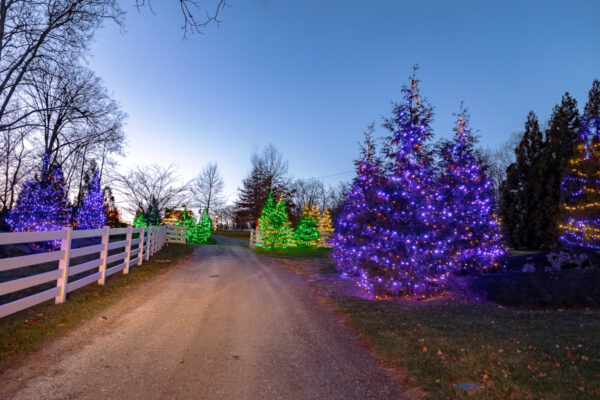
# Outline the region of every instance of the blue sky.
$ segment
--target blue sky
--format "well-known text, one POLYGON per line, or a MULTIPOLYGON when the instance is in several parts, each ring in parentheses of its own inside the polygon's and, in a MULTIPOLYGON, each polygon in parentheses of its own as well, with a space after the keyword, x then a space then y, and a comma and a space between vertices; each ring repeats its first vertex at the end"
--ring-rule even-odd
MULTIPOLYGON (((276 144, 289 161, 291 175, 302 178, 319 177, 352 171, 363 129, 373 121, 378 127, 391 110, 391 101, 400 101, 400 90, 410 74, 412 65, 419 63, 422 94, 435 106, 434 129, 438 138, 451 135, 454 116, 462 100, 471 112, 472 127, 480 134, 482 146, 497 146, 522 127, 528 111, 533 109, 544 122, 565 91, 569 91, 583 107, 593 78, 600 78, 600 1, 395 1, 229 0, 220 28, 210 27, 203 36, 194 35, 182 41, 182 20, 176 0, 153 0, 154 13, 133 8, 134 0, 121 0, 128 13, 124 32, 110 23, 97 34, 89 63, 130 116, 125 130, 128 137, 127 157, 122 160, 122 165, 153 162, 178 165, 182 179, 191 179, 209 162, 217 162, 225 180, 225 194, 233 198, 248 169, 250 154, 268 143, 276 144)), ((205 0, 200 3, 211 7, 217 1, 205 0)), ((336 178, 327 178, 325 183, 336 183, 336 178)))

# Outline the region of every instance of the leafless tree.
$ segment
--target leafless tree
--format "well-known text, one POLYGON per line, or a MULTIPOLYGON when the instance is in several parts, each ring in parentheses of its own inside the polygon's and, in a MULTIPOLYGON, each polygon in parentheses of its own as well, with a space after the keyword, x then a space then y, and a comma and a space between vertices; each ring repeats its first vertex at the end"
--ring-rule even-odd
POLYGON ((115 173, 111 178, 111 184, 114 191, 119 196, 116 196, 125 211, 129 212, 132 215, 138 210, 146 211, 153 199, 155 199, 161 216, 164 215, 164 210, 168 208, 173 209, 186 203, 189 198, 185 185, 180 184, 176 169, 173 165, 166 167, 155 164, 145 166, 135 166, 124 174, 115 173))
POLYGON ((201 211, 205 209, 213 215, 222 207, 224 199, 222 195, 224 184, 222 177, 221 177, 216 163, 209 163, 196 178, 192 181, 191 190, 194 197, 194 201, 193 205, 199 207, 201 211))
POLYGON ((277 199, 280 196, 289 201, 292 195, 290 180, 288 176, 288 164, 279 151, 274 145, 268 145, 262 152, 253 154, 251 160, 251 169, 246 178, 242 181, 242 186, 239 190, 239 195, 236 205, 237 215, 243 223, 255 224, 258 219, 263 205, 271 189, 277 199))
POLYGON ((297 179, 293 184, 293 193, 292 202, 294 207, 292 211, 296 219, 300 219, 305 203, 310 207, 316 204, 322 210, 326 204, 326 190, 322 181, 312 178, 310 179, 297 179))
POLYGON ((518 145, 521 139, 522 134, 514 132, 505 143, 495 148, 487 147, 480 152, 483 162, 486 168, 487 175, 491 178, 494 185, 495 195, 497 202, 499 199, 499 191, 501 183, 505 179, 508 166, 515 160, 515 149, 518 145))
MULTIPOLYGON (((204 30, 208 25, 213 24, 219 26, 222 21, 219 16, 228 5, 226 0, 216 0, 216 6, 210 11, 201 7, 197 0, 178 0, 183 18, 183 23, 182 28, 185 38, 188 33, 193 33, 204 34, 204 30)), ((136 0, 136 6, 138 10, 146 6, 152 11, 152 0, 136 0)))
POLYGON ((0 130, 16 129, 21 127, 35 110, 20 107, 15 96, 19 94, 19 90, 27 74, 39 68, 42 60, 55 65, 80 59, 85 53, 95 31, 107 18, 121 24, 123 14, 116 0, 0 0, 0 130))
POLYGON ((42 67, 28 75, 23 97, 31 109, 36 111, 31 118, 40 136, 40 154, 50 154, 51 163, 63 166, 67 191, 81 189, 84 173, 93 165, 102 167, 99 173, 103 172, 105 162, 112 154, 121 154, 125 139, 123 128, 123 122, 126 117, 117 104, 109 95, 101 80, 91 71, 81 66, 64 64, 56 66, 45 63, 42 67))

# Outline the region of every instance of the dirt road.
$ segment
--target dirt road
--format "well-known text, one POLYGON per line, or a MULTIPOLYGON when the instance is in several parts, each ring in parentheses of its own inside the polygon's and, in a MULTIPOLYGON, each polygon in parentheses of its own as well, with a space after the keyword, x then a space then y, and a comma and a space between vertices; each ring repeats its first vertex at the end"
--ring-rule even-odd
POLYGON ((156 292, 126 312, 119 315, 109 331, 97 337, 81 349, 61 355, 51 369, 44 374, 30 379, 13 398, 18 399, 326 399, 402 399, 404 395, 388 372, 375 360, 369 351, 359 345, 355 334, 340 323, 340 319, 318 302, 304 281, 275 262, 261 259, 242 247, 233 239, 221 238, 218 246, 198 246, 191 261, 181 266, 156 287, 156 292))

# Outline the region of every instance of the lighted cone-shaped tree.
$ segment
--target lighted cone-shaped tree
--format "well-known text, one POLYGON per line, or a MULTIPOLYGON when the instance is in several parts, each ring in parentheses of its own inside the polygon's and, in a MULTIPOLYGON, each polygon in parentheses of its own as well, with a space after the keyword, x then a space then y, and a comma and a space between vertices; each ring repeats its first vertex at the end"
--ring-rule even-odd
POLYGON ((324 210, 319 219, 317 225, 317 229, 319 233, 319 244, 322 248, 328 246, 327 240, 329 240, 331 234, 334 230, 330 213, 328 208, 326 206, 324 210))
POLYGON ((443 291, 448 275, 448 270, 444 258, 444 239, 436 225, 440 212, 436 209, 439 199, 434 180, 432 153, 430 142, 433 136, 431 127, 432 119, 432 109, 420 96, 417 79, 413 76, 410 81, 410 86, 403 88, 404 101, 394 107, 393 117, 387 120, 385 125, 391 133, 388 139, 386 154, 392 165, 385 189, 387 205, 382 213, 386 215, 385 221, 377 227, 379 231, 370 256, 372 263, 363 268, 362 274, 364 285, 378 293, 426 296, 443 291))
POLYGON ((161 222, 160 210, 158 205, 158 201, 153 195, 149 204, 145 214, 145 218, 149 225, 158 226, 161 222))
POLYGON ((115 204, 115 200, 111 189, 107 186, 104 191, 104 204, 105 212, 107 217, 106 224, 112 228, 116 228, 122 226, 123 224, 120 219, 120 214, 115 204))
POLYGON ((503 238, 495 210, 494 194, 492 181, 486 177, 478 158, 474 147, 476 140, 468 125, 468 115, 462 109, 458 119, 453 140, 441 146, 441 176, 439 182, 441 201, 441 219, 436 226, 446 240, 445 251, 448 256, 445 263, 448 270, 458 271, 481 272, 498 266, 497 258, 504 254, 503 238))
POLYGON ((583 120, 579 139, 575 146, 574 154, 568 163, 567 171, 561 183, 561 187, 565 201, 560 205, 564 215, 564 222, 559 226, 561 233, 560 239, 564 246, 570 249, 588 248, 596 250, 600 249, 600 119, 583 120))
POLYGON ((185 206, 184 206, 177 220, 176 225, 186 228, 186 242, 195 242, 195 220, 192 212, 187 210, 185 206))
POLYGON ((333 247, 332 255, 338 269, 342 274, 351 276, 359 275, 361 268, 375 263, 373 248, 379 241, 377 237, 379 233, 377 227, 380 223, 380 217, 386 204, 382 190, 385 180, 381 170, 381 164, 376 154, 376 148, 373 138, 374 128, 372 124, 365 133, 365 138, 361 150, 361 158, 356 162, 357 174, 345 196, 344 202, 336 220, 335 229, 331 242, 333 247))
POLYGON ((302 217, 296 226, 294 230, 294 236, 296 243, 298 247, 316 247, 317 243, 318 243, 319 233, 317 229, 317 221, 314 217, 314 211, 308 208, 308 205, 306 205, 302 217))
MULTIPOLYGON (((72 210, 65 193, 63 175, 60 167, 56 166, 51 168, 49 164, 49 156, 45 155, 43 162, 43 166, 39 175, 27 181, 22 187, 18 197, 16 205, 9 213, 7 220, 12 230, 17 232, 55 231, 63 229, 70 225, 72 210)), ((56 247, 58 243, 52 243, 48 246, 56 247)))
POLYGON ((261 212, 261 216, 258 221, 258 231, 262 233, 262 247, 269 248, 287 248, 290 244, 292 237, 292 231, 291 224, 289 220, 285 201, 281 198, 276 204, 273 199, 271 190, 261 212))
POLYGON ((97 171, 89 183, 87 194, 83 200, 82 204, 77 213, 76 218, 76 225, 77 229, 97 229, 101 228, 105 225, 107 220, 106 211, 104 203, 104 194, 101 188, 98 173, 97 171))
POLYGON ((192 243, 206 243, 212 234, 212 222, 206 209, 204 209, 203 213, 197 225, 193 229, 192 227, 193 234, 192 243))
POLYGON ((143 226, 148 226, 148 223, 144 214, 142 210, 138 210, 136 213, 133 224, 134 228, 139 228, 143 226))

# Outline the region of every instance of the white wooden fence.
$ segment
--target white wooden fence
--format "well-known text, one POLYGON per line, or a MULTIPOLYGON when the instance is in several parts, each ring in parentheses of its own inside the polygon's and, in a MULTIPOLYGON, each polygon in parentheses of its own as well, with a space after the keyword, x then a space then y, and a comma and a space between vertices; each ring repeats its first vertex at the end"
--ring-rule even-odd
POLYGON ((0 245, 11 245, 27 243, 51 241, 60 241, 60 250, 0 259, 0 272, 13 270, 45 263, 58 261, 58 269, 14 279, 0 283, 0 296, 5 295, 46 283, 56 281, 56 286, 19 299, 0 305, 0 318, 25 309, 54 298, 56 304, 64 303, 68 293, 95 282, 104 286, 107 277, 121 271, 126 275, 132 266, 141 265, 164 246, 166 242, 185 243, 185 228, 164 225, 136 228, 112 228, 106 227, 94 230, 72 230, 68 228, 60 231, 11 233, 0 233, 0 245), (91 242, 101 242, 99 243, 76 248, 72 248, 73 239, 87 239, 91 242), (86 255, 86 261, 71 266, 71 260, 86 255), (125 240, 111 240, 111 236, 125 235, 125 240), (98 270, 81 278, 75 276, 95 269, 98 270), (89 260, 95 253, 97 257, 89 260))
MULTIPOLYGON (((263 243, 262 238, 263 234, 262 231, 254 231, 254 230, 250 232, 250 239, 249 248, 252 249, 256 247, 263 247, 263 243)), ((331 244, 329 243, 330 233, 319 233, 319 238, 318 242, 317 247, 330 248, 331 244)), ((296 246, 295 238, 291 237, 290 246, 296 246)))

